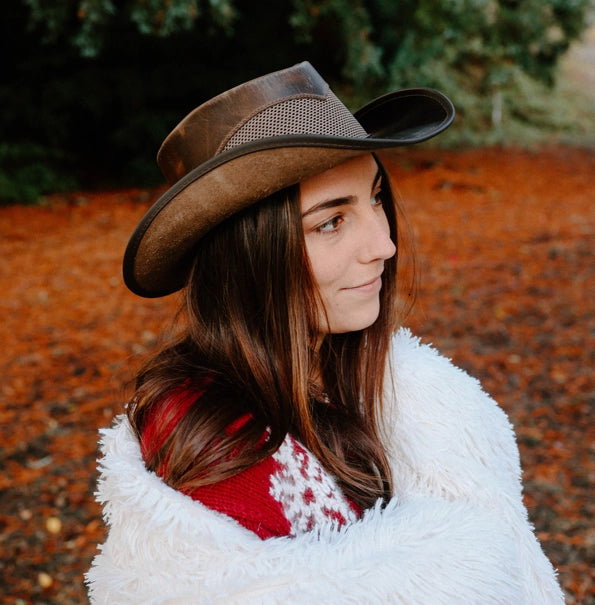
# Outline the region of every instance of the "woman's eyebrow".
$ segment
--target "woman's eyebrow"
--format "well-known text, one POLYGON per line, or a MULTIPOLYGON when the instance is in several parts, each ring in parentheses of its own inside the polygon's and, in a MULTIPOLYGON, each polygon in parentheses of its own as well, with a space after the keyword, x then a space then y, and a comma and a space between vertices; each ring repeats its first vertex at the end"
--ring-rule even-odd
MULTIPOLYGON (((354 196, 347 196, 343 197, 326 200, 321 201, 310 208, 302 214, 302 219, 316 212, 344 205, 353 203, 355 200, 354 196)), ((382 173, 379 168, 372 183, 371 192, 375 189, 382 178, 382 173)))
POLYGON ((344 205, 350 204, 354 202, 354 196, 348 196, 327 200, 321 201, 310 208, 302 214, 302 219, 312 214, 320 211, 329 209, 344 205))

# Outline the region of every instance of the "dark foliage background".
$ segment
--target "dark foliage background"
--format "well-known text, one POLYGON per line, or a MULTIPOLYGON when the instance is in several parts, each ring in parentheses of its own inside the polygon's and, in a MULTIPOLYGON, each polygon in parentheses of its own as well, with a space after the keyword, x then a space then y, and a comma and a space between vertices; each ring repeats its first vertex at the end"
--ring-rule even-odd
MULTIPOLYGON (((265 33, 258 30, 259 19, 239 24, 236 34, 242 43, 234 42, 225 35, 204 35, 200 30, 180 32, 167 38, 143 35, 126 18, 114 19, 98 56, 85 58, 63 35, 48 43, 42 43, 42 26, 27 27, 28 9, 19 0, 8 0, 13 5, 0 29, 15 59, 8 67, 7 84, 0 89, 0 124, 4 146, 9 142, 12 152, 3 151, 3 169, 25 170, 23 181, 47 180, 46 190, 78 183, 88 186, 129 183, 150 183, 161 179, 154 161, 157 148, 167 133, 185 113, 210 96, 237 83, 243 78, 286 66, 301 59, 301 51, 279 48, 272 55, 262 43, 265 33)), ((283 39, 287 33, 277 2, 257 3, 268 16, 267 27, 273 27, 283 39)))
POLYGON ((557 112, 547 88, 553 84, 559 59, 586 27, 588 0, 493 0, 450 0, 442 2, 399 0, 295 0, 283 2, 272 0, 120 0, 5 0, 0 25, 0 36, 7 50, 0 93, 0 202, 36 202, 42 193, 69 189, 137 184, 150 185, 162 179, 153 161, 159 144, 181 117, 205 99, 246 79, 308 58, 351 106, 357 106, 389 88, 422 85, 439 87, 453 98, 460 116, 455 127, 445 144, 485 142, 530 138, 533 131, 578 130, 567 103, 557 112))

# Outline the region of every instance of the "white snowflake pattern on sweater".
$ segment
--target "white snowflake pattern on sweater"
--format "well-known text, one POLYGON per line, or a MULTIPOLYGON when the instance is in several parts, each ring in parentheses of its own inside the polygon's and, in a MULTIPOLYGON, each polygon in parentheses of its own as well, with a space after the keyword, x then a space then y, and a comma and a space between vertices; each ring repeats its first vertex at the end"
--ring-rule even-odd
POLYGON ((354 522, 358 519, 358 515, 333 478, 321 465, 316 457, 290 435, 287 436, 279 449, 274 455, 279 468, 271 477, 270 495, 280 503, 291 526, 291 535, 296 536, 326 525, 338 526, 354 522))

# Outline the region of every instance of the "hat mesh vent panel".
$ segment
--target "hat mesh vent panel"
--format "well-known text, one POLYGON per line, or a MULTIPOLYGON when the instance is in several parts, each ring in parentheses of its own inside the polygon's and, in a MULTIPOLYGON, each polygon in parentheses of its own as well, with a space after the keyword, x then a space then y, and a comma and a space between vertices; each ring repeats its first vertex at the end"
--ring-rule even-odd
POLYGON ((365 130, 337 97, 330 90, 326 100, 311 98, 296 98, 278 103, 264 110, 249 120, 233 134, 224 147, 223 151, 263 138, 286 135, 301 134, 321 135, 354 138, 364 138, 368 136, 365 130))

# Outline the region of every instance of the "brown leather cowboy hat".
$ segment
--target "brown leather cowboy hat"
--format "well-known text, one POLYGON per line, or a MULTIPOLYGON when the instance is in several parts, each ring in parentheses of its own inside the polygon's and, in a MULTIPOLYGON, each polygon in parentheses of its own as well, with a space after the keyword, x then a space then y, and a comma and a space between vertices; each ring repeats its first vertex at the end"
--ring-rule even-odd
POLYGON ((182 288, 185 284, 194 246, 206 232, 236 212, 275 192, 363 153, 416 143, 427 139, 446 129, 454 120, 454 109, 450 101, 438 91, 420 88, 396 91, 377 98, 352 114, 333 93, 327 84, 307 61, 244 83, 215 97, 195 109, 180 122, 164 141, 159 151, 157 161, 170 186, 144 216, 131 237, 124 256, 123 271, 125 283, 136 294, 146 297, 164 296, 182 288))

